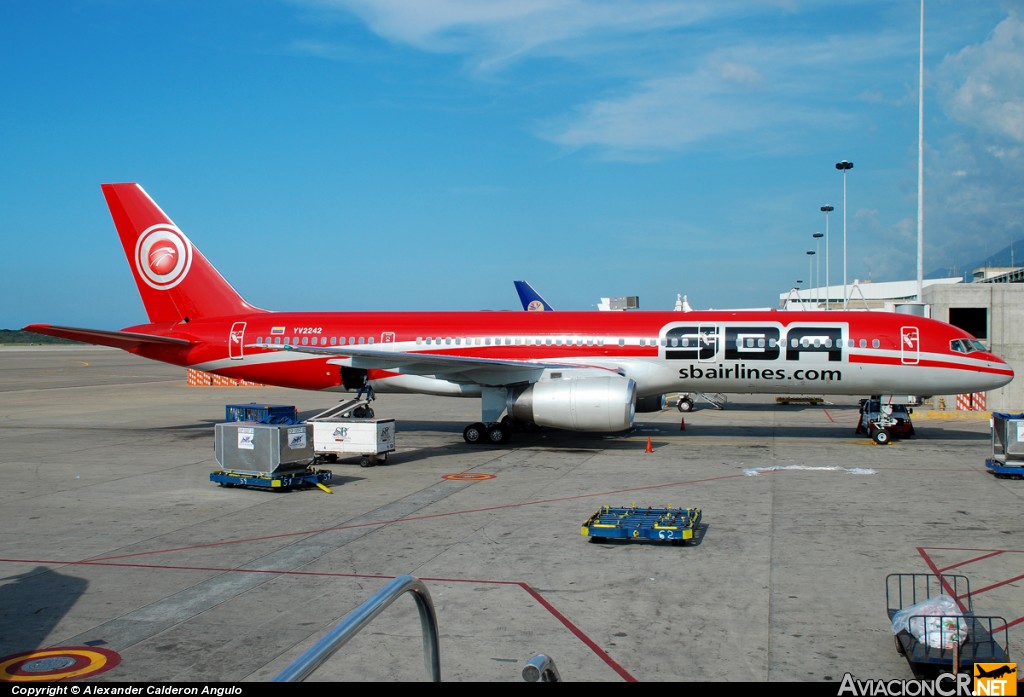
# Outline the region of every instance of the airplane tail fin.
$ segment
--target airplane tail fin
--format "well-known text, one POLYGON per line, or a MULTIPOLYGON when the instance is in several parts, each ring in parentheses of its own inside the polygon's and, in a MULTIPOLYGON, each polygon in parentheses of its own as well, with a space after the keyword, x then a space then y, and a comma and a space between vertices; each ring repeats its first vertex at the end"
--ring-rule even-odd
POLYGON ((513 281, 525 311, 552 311, 553 309, 532 287, 527 281, 513 281))
POLYGON ((151 323, 184 322, 194 319, 263 312, 244 301, 241 297, 139 185, 135 183, 102 184, 102 189, 147 313, 151 323))

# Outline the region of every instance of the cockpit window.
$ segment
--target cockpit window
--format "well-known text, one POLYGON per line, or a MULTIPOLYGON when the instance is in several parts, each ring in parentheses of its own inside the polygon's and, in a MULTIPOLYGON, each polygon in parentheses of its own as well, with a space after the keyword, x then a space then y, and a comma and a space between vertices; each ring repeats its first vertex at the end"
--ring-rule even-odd
POLYGON ((950 342, 950 346, 952 351, 966 354, 977 351, 985 351, 987 350, 983 344, 978 339, 955 339, 950 342))

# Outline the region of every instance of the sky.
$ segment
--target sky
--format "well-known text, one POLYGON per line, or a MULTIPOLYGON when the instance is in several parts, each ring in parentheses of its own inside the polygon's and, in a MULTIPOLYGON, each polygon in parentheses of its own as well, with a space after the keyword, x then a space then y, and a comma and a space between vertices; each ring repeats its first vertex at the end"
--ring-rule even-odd
MULTIPOLYGON (((0 328, 16 329, 33 322, 114 329, 147 320, 99 187, 106 182, 138 182, 248 302, 272 310, 520 310, 513 280, 528 280, 558 310, 594 310, 601 297, 639 296, 641 310, 670 310, 681 293, 694 309, 777 306, 780 292, 810 285, 851 282, 909 280, 917 275, 920 1, 905 0, 0 0, 0 236, 0 328), (852 162, 844 177, 834 164, 852 162)), ((955 276, 1024 235, 1024 2, 1020 0, 925 0, 924 45, 923 270, 955 276)))

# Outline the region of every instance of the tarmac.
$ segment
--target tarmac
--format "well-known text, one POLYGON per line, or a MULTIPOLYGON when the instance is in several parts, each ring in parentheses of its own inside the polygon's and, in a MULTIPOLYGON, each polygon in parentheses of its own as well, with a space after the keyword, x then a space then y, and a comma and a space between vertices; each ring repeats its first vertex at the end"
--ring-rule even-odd
MULTIPOLYGON (((698 400, 693 411, 642 413, 628 434, 583 434, 546 429, 519 433, 506 446, 467 445, 461 429, 479 418, 478 400, 377 394, 375 416, 396 419, 396 450, 383 466, 361 467, 357 456, 329 464, 331 494, 314 487, 282 492, 215 485, 214 425, 224 420, 226 403, 294 404, 304 419, 337 403, 344 395, 261 387, 189 387, 183 370, 111 349, 76 347, 0 347, 0 523, 0 680, 38 680, 48 676, 92 682, 266 683, 395 577, 410 575, 424 584, 436 613, 442 682, 521 682, 528 659, 547 655, 564 682, 838 682, 848 673, 857 679, 912 680, 911 665, 895 651, 887 608, 886 577, 892 573, 956 573, 969 577, 974 612, 1006 618, 1011 660, 1020 660, 1024 608, 1024 481, 995 478, 984 465, 991 452, 989 413, 915 412, 916 437, 881 446, 856 433, 858 399, 826 397, 824 404, 779 404, 773 395, 732 395, 722 411, 698 400), (701 508, 695 539, 682 546, 649 539, 590 542, 580 527, 600 506, 701 508)), ((428 682, 417 603, 403 594, 308 677, 305 682, 428 682)))

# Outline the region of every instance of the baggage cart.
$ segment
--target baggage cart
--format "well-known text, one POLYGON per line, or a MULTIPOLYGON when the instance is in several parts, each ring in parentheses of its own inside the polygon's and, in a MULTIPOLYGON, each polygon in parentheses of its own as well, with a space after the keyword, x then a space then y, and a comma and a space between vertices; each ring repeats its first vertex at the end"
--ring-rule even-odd
POLYGON ((591 542, 602 542, 608 539, 642 539, 664 541, 680 545, 693 538, 695 529, 700 522, 702 514, 700 508, 667 508, 637 507, 635 504, 629 507, 616 507, 604 506, 599 509, 584 522, 581 529, 581 534, 589 537, 591 542))
POLYGON ((992 445, 992 455, 985 462, 987 468, 998 478, 1017 479, 1024 479, 1024 414, 1009 414, 994 412, 990 421, 992 445))
POLYGON ((974 614, 969 581, 965 576, 916 573, 892 573, 886 577, 887 610, 895 641, 896 652, 905 657, 915 676, 921 678, 933 678, 941 673, 961 673, 972 674, 975 663, 1006 663, 1009 659, 1007 620, 997 616, 981 616, 974 614))
POLYGON ((395 419, 366 419, 333 417, 331 418, 311 420, 313 439, 313 449, 318 459, 336 460, 343 456, 359 455, 361 467, 368 467, 387 462, 388 455, 395 450, 395 419))
POLYGON ((269 424, 250 421, 215 423, 215 454, 218 465, 223 469, 255 475, 272 475, 279 471, 291 471, 300 470, 313 463, 314 453, 312 438, 312 427, 308 424, 269 424))

